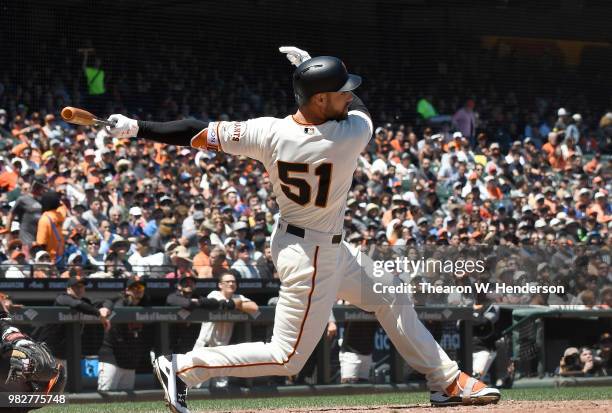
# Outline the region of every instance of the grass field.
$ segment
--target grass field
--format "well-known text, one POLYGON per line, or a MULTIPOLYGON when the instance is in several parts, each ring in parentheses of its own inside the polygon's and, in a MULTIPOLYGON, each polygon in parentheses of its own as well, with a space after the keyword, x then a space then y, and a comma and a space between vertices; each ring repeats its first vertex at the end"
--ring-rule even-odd
MULTIPOLYGON (((195 412, 205 410, 231 411, 247 409, 252 410, 277 408, 281 409, 300 408, 363 406, 374 406, 419 404, 428 403, 428 392, 406 392, 366 395, 301 397, 252 398, 205 400, 195 400, 189 403, 190 409, 195 412)), ((540 388, 503 390, 503 400, 540 401, 595 400, 609 400, 612 396, 612 387, 567 387, 563 388, 540 388)), ((157 402, 98 404, 74 404, 66 406, 48 407, 38 411, 48 413, 74 413, 78 412, 107 413, 145 413, 167 413, 164 404, 161 400, 157 402)))

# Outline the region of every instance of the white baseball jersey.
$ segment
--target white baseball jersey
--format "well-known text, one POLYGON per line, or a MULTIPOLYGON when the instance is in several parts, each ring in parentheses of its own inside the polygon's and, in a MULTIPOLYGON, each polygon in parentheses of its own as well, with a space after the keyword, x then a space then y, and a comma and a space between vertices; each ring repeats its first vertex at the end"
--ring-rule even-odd
MULTIPOLYGON (((201 328, 200 333, 195 345, 194 348, 208 346, 214 347, 229 344, 233 332, 234 322, 229 322, 216 321, 212 322, 203 322, 201 328)), ((219 290, 214 290, 208 294, 207 298, 212 298, 218 300, 226 300, 226 298, 219 290)), ((250 302, 251 300, 240 294, 233 294, 231 298, 240 300, 243 302, 250 302)))
POLYGON ((359 156, 372 135, 372 122, 366 114, 356 109, 348 113, 347 119, 340 121, 327 121, 319 125, 301 124, 291 116, 283 118, 264 117, 241 122, 210 122, 206 133, 203 131, 192 139, 192 146, 201 147, 206 134, 206 148, 236 155, 244 155, 262 162, 268 172, 284 220, 299 227, 331 234, 341 234, 347 197, 359 156))

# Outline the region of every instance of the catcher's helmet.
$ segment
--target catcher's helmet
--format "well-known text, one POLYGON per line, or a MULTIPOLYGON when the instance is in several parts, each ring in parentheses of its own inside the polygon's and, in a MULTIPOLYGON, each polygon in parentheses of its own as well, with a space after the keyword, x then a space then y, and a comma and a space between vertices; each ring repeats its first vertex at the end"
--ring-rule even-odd
POLYGON ((340 59, 330 56, 319 56, 308 60, 299 65, 295 70, 293 77, 293 83, 295 98, 298 106, 302 106, 308 102, 309 98, 317 93, 350 91, 356 89, 361 83, 361 77, 353 74, 349 74, 344 64, 340 59))

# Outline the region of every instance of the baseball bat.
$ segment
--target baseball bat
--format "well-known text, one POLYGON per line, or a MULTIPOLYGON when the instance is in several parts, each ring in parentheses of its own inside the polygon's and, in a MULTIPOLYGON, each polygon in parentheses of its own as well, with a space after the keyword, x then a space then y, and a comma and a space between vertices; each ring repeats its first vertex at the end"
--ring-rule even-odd
POLYGON ((61 114, 62 119, 69 123, 86 126, 102 125, 111 127, 114 126, 114 123, 110 121, 97 118, 91 113, 83 109, 71 107, 66 107, 62 109, 61 114))

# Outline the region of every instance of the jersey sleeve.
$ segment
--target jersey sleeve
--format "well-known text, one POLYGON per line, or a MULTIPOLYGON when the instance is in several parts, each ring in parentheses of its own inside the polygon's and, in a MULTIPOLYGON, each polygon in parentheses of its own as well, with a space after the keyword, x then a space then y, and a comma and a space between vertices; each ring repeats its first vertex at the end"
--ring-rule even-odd
POLYGON ((271 126, 274 118, 259 118, 241 122, 211 122, 206 129, 194 136, 191 141, 191 145, 197 148, 224 152, 235 155, 243 155, 264 162, 268 151, 271 126))
POLYGON ((348 131, 346 131, 349 135, 357 138, 361 144, 359 151, 361 152, 365 146, 369 141, 372 135, 373 131, 373 125, 371 120, 369 116, 364 112, 360 110, 352 110, 348 112, 348 131))

